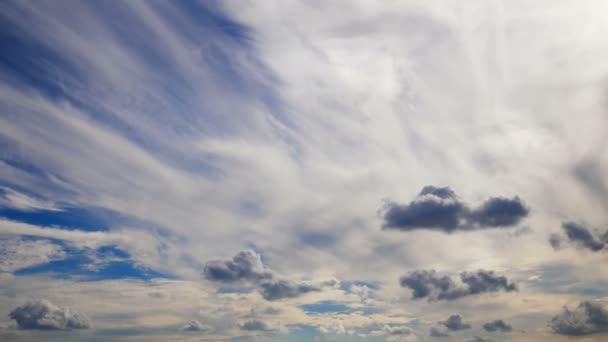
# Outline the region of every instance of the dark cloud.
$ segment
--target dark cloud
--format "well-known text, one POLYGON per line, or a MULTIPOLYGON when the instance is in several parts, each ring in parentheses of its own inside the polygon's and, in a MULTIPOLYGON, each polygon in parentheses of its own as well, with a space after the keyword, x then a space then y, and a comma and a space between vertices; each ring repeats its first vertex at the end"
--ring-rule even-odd
POLYGON ((466 341, 469 342, 494 342, 494 340, 486 337, 482 337, 476 336, 473 338, 466 341))
POLYGON ((605 238, 606 234, 601 237, 595 237, 591 230, 584 225, 579 223, 571 222, 564 222, 562 225, 568 239, 574 243, 582 247, 590 250, 595 252, 600 251, 605 248, 606 243, 605 238))
POLYGON ((448 337, 449 335, 446 330, 445 328, 431 327, 429 331, 429 335, 433 337, 448 337))
POLYGON ((549 242, 552 247, 554 250, 558 250, 561 249, 562 245, 562 241, 561 237, 557 234, 551 234, 549 238, 549 242))
POLYGON ((511 332, 513 327, 502 320, 496 320, 494 321, 483 324, 483 329, 489 332, 493 332, 497 331, 504 332, 511 332))
POLYGON ((569 336, 580 336, 608 332, 608 310, 600 302, 586 301, 582 301, 575 310, 569 310, 566 306, 561 313, 553 318, 549 323, 550 328, 557 334, 569 336))
POLYGON ((86 315, 68 308, 62 308, 57 306, 46 300, 42 299, 31 302, 28 302, 23 305, 16 308, 10 312, 9 317, 15 320, 19 329, 59 330, 83 329, 87 329, 91 327, 90 319, 86 315))
POLYGON ((401 204, 393 202, 388 202, 383 209, 383 228, 403 230, 407 231, 421 229, 437 230, 447 232, 495 227, 507 227, 515 225, 528 215, 529 210, 519 197, 510 198, 498 197, 490 198, 477 208, 472 210, 456 196, 453 190, 448 187, 436 187, 428 185, 424 187, 415 199, 408 204, 401 204))
POLYGON ((262 321, 254 319, 244 322, 241 326, 240 324, 240 328, 241 330, 252 331, 268 331, 269 329, 266 323, 262 321))
POLYGON ((235 282, 258 282, 266 279, 270 279, 274 276, 271 271, 265 267, 259 255, 253 251, 249 250, 238 252, 231 260, 213 260, 208 262, 204 268, 204 274, 206 278, 210 280, 228 283, 235 282))
POLYGON ((201 323, 197 320, 192 320, 187 324, 181 327, 180 330, 184 331, 193 332, 201 332, 206 331, 210 328, 201 323))
POLYGON ((459 282, 447 276, 438 276, 434 270, 416 270, 400 278, 400 283, 402 287, 406 287, 412 289, 412 299, 428 298, 429 301, 442 300, 453 300, 467 296, 485 293, 504 291, 507 292, 516 291, 517 287, 514 283, 510 283, 506 277, 497 275, 492 271, 488 271, 480 270, 476 272, 461 272, 459 282))
POLYGON ((481 226, 486 227, 504 227, 516 225, 525 217, 529 214, 529 210, 521 200, 517 196, 511 199, 500 197, 491 198, 487 200, 478 208, 471 213, 471 220, 481 226))
POLYGON ((306 293, 312 292, 321 291, 321 288, 303 282, 297 283, 289 280, 281 279, 260 283, 260 291, 265 300, 276 300, 286 298, 294 298, 306 293))
POLYGON ((405 326, 394 326, 384 325, 383 330, 386 334, 394 336, 409 336, 412 332, 412 331, 409 327, 405 326))
POLYGON ((468 329, 472 328, 470 324, 464 323, 461 316, 457 314, 453 314, 455 315, 450 315, 447 320, 443 321, 439 321, 438 324, 441 325, 445 326, 449 331, 455 331, 468 329))
POLYGON ((204 274, 206 278, 212 281, 227 283, 231 283, 235 282, 246 283, 255 285, 264 299, 271 301, 286 298, 293 298, 311 292, 321 291, 323 287, 334 287, 339 281, 332 279, 314 284, 310 282, 297 282, 280 277, 269 268, 263 264, 260 255, 250 250, 240 252, 230 260, 214 260, 207 263, 204 268, 204 274))

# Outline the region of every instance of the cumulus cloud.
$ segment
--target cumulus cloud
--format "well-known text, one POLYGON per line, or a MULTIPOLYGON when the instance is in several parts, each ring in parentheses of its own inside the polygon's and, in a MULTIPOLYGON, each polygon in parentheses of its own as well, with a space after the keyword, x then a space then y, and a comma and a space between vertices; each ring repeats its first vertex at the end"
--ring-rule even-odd
POLYGON ((429 331, 429 335, 433 337, 447 337, 450 335, 447 333, 447 329, 443 327, 431 327, 429 331))
POLYGON ((333 279, 322 281, 317 283, 291 280, 280 277, 263 263, 259 254, 251 250, 246 250, 238 253, 230 260, 217 260, 209 261, 204 267, 204 274, 207 279, 213 281, 227 283, 244 283, 256 285, 260 293, 264 299, 271 301, 286 298, 293 298, 311 292, 316 292, 321 291, 323 287, 332 287, 337 284, 337 280, 333 279))
POLYGON ((209 330, 209 327, 203 324, 197 320, 192 320, 187 324, 181 327, 180 329, 181 331, 196 332, 201 332, 209 330))
POLYGON ((319 331, 325 334, 347 334, 348 332, 345 328, 341 320, 337 319, 326 325, 322 326, 319 327, 319 331))
POLYGON ((260 320, 254 319, 244 322, 241 326, 240 324, 240 328, 241 330, 252 331, 266 331, 270 330, 266 323, 260 320))
POLYGON ((59 307, 44 299, 28 302, 23 305, 16 308, 10 312, 9 317, 15 320, 19 329, 60 330, 83 329, 87 329, 91 327, 91 322, 89 318, 82 313, 66 308, 59 307))
POLYGON ((528 215, 529 210, 519 197, 510 198, 498 197, 489 198, 477 208, 471 209, 466 203, 462 202, 450 187, 438 187, 427 185, 420 192, 415 199, 408 204, 401 204, 393 202, 386 203, 383 209, 383 228, 394 229, 408 231, 419 229, 437 230, 446 232, 497 227, 509 227, 517 224, 528 215))
POLYGON ((467 296, 501 291, 510 292, 517 290, 517 286, 505 277, 496 275, 493 271, 480 270, 475 272, 461 272, 458 279, 446 276, 440 276, 433 270, 416 270, 400 278, 400 286, 412 289, 412 299, 428 298, 429 301, 444 300, 455 300, 467 296))
POLYGON ((453 314, 455 315, 450 315, 447 320, 443 321, 439 321, 438 324, 441 325, 445 326, 449 331, 455 331, 469 329, 471 328, 471 325, 463 322, 462 317, 458 314, 453 314))
POLYGON ((608 234, 608 232, 601 234, 595 233, 590 229, 581 223, 569 222, 565 222, 561 225, 568 239, 573 243, 583 248, 596 252, 600 251, 604 249, 606 245, 608 234))
POLYGON ((603 303, 591 301, 582 301, 575 309, 571 310, 566 307, 564 307, 562 312, 554 317, 548 324, 554 333, 567 336, 580 336, 608 332, 608 311, 603 303))
POLYGON ((412 334, 412 330, 408 327, 403 325, 397 325, 393 326, 385 325, 382 330, 388 335, 395 336, 408 336, 412 334))
POLYGON ((493 332, 497 331, 504 332, 511 332, 513 327, 502 320, 496 320, 494 321, 483 324, 483 329, 489 332, 493 332))

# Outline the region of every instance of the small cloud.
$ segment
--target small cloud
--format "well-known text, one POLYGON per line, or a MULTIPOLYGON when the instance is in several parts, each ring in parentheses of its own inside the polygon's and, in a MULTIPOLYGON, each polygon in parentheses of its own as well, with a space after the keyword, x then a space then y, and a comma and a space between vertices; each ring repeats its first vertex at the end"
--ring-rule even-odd
POLYGON ((337 319, 327 325, 323 326, 322 325, 319 329, 320 332, 326 334, 347 334, 347 331, 344 326, 341 320, 337 319))
POLYGON ((569 336, 581 336, 608 332, 608 311, 602 303, 591 301, 582 301, 575 309, 571 310, 566 307, 564 307, 562 312, 556 316, 549 322, 549 326, 555 334, 569 336))
POLYGON ((438 187, 427 185, 420 192, 414 200, 407 204, 401 204, 393 202, 386 203, 382 211, 384 221, 383 228, 407 231, 422 229, 436 230, 451 233, 449 232, 477 229, 514 226, 529 214, 529 210, 520 198, 516 196, 512 198, 498 197, 489 198, 477 208, 472 209, 458 198, 453 190, 448 187, 438 187))
POLYGON ((194 332, 199 332, 208 331, 209 327, 203 324, 197 320, 192 320, 187 324, 181 327, 180 329, 181 331, 194 332))
POLYGON ((24 211, 35 211, 39 210, 50 211, 62 211, 62 209, 56 207, 54 203, 40 199, 35 198, 23 193, 19 192, 7 187, 0 187, 0 208, 4 207, 16 209, 24 211))
POLYGON ((562 247, 562 239, 558 234, 552 233, 549 238, 549 242, 553 249, 556 250, 560 250, 562 247))
POLYGON ((412 330, 408 327, 404 325, 393 325, 395 326, 384 325, 383 330, 387 335, 398 336, 408 336, 412 334, 412 330))
POLYGON ((34 301, 25 303, 25 304, 16 308, 10 312, 9 317, 15 320, 19 329, 30 330, 28 329, 49 330, 60 330, 83 329, 87 329, 91 327, 91 322, 89 318, 82 313, 66 308, 59 307, 44 299, 34 301))
POLYGON ((321 291, 321 288, 312 285, 308 283, 302 282, 297 283, 289 280, 281 279, 264 282, 260 284, 260 291, 264 299, 271 301, 286 298, 294 298, 306 293, 321 291))
POLYGON ((491 338, 475 336, 474 338, 467 340, 467 342, 494 342, 494 340, 490 339, 491 338))
POLYGON ((599 234, 594 234, 591 229, 590 229, 581 223, 569 222, 564 222, 562 225, 568 239, 572 242, 583 248, 596 252, 603 250, 605 248, 607 240, 608 232, 605 233, 598 237, 599 234))
POLYGON ((447 329, 443 327, 431 327, 429 331, 429 335, 433 337, 447 337, 450 335, 447 333, 447 329))
POLYGON ((266 323, 260 320, 254 319, 253 320, 249 320, 240 325, 240 329, 242 330, 249 331, 268 331, 269 329, 266 323))
POLYGON ((470 329, 471 325, 463 322, 462 318, 459 314, 455 314, 450 316, 447 320, 443 321, 439 321, 438 324, 441 325, 445 326, 449 331, 457 331, 461 330, 470 329))
POLYGON ((438 276, 434 270, 416 270, 400 278, 400 286, 412 289, 412 299, 428 298, 429 301, 442 300, 455 300, 467 296, 500 291, 511 292, 517 290, 516 284, 510 282, 506 277, 497 275, 492 271, 480 270, 476 272, 461 272, 458 280, 445 276, 438 276))
POLYGON ((492 332, 498 331, 503 332, 511 332, 513 327, 502 320, 496 320, 494 321, 483 324, 483 328, 485 331, 492 332))

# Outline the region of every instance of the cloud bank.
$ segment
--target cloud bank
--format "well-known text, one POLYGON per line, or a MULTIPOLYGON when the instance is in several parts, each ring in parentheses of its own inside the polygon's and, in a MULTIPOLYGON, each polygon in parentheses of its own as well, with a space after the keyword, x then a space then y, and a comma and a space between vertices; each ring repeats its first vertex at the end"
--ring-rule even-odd
POLYGON ((549 326, 555 334, 568 336, 581 336, 608 332, 608 311, 605 305, 599 302, 589 301, 582 301, 575 309, 571 310, 566 307, 564 307, 562 312, 551 319, 549 326))
POLYGON ((85 314, 66 308, 59 307, 44 299, 28 302, 12 310, 9 315, 11 319, 15 320, 19 329, 56 330, 87 329, 91 327, 91 321, 85 314))

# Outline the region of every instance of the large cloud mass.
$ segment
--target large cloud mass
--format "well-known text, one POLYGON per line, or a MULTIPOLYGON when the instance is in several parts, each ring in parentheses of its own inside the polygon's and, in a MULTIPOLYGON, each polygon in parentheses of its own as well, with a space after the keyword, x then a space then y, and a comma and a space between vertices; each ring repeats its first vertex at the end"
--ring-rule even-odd
POLYGON ((453 300, 472 295, 501 291, 510 292, 517 290, 517 286, 505 277, 496 275, 493 271, 487 271, 481 270, 474 272, 461 272, 458 280, 447 276, 438 276, 434 270, 416 270, 400 278, 400 285, 412 290, 412 299, 428 298, 429 301, 444 300, 453 300))
POLYGON ((569 336, 580 336, 608 332, 608 311, 602 303, 590 301, 582 301, 576 309, 571 310, 565 307, 561 313, 554 317, 549 323, 550 328, 557 334, 569 336))
POLYGON ((511 199, 502 197, 489 198, 477 208, 472 209, 458 198, 453 190, 448 187, 437 187, 428 185, 423 188, 415 199, 408 204, 401 204, 393 202, 388 202, 383 209, 383 227, 407 231, 418 229, 424 229, 437 230, 446 232, 497 227, 509 227, 517 224, 528 215, 529 210, 523 202, 517 196, 511 199))
POLYGON ((17 322, 18 328, 23 329, 56 330, 83 329, 87 329, 91 327, 90 319, 85 315, 79 312, 64 308, 59 307, 46 300, 42 299, 31 302, 28 302, 23 305, 16 308, 10 312, 9 317, 17 322))

